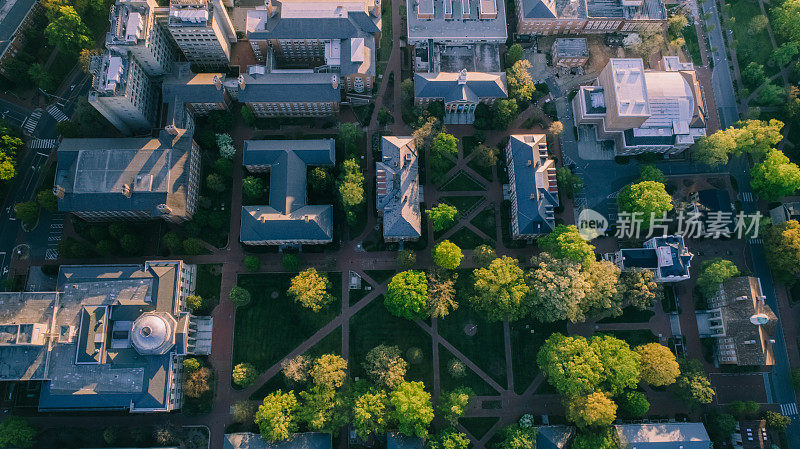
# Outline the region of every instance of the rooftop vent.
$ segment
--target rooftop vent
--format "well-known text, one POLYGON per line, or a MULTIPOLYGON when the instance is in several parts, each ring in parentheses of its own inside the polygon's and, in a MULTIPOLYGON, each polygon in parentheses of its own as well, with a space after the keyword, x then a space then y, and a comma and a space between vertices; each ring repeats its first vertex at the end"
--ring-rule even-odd
POLYGON ((459 73, 458 79, 457 81, 459 85, 463 85, 466 84, 467 80, 467 71, 466 69, 462 69, 459 73))

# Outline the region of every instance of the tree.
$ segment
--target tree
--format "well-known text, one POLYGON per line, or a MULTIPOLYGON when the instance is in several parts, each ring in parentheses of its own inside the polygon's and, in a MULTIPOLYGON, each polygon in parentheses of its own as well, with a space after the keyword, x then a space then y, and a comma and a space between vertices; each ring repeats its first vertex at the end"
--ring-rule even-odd
POLYGON ((436 434, 432 435, 428 441, 426 447, 428 449, 466 449, 470 446, 470 441, 465 434, 461 433, 454 429, 445 429, 436 434))
POLYGON ((186 303, 190 310, 194 312, 201 311, 207 306, 207 303, 202 296, 195 294, 189 295, 186 299, 186 303))
POLYGON ((363 203, 364 201, 364 178, 359 163, 355 158, 344 160, 337 184, 340 200, 345 209, 351 209, 363 203))
POLYGON ((591 431, 584 429, 580 429, 573 440, 572 449, 617 449, 619 447, 613 432, 611 429, 604 429, 597 431, 591 431))
POLYGON ((247 176, 242 182, 242 191, 244 196, 247 201, 254 201, 259 199, 264 196, 265 185, 263 179, 257 177, 251 176, 247 176))
POLYGON ((661 293, 659 286, 654 280, 654 276, 651 270, 640 269, 626 270, 620 273, 620 282, 618 286, 619 295, 622 297, 622 307, 632 306, 641 310, 645 310, 652 307, 657 295, 661 293))
POLYGON ((423 124, 412 133, 416 149, 423 154, 427 149, 431 147, 434 138, 438 136, 442 128, 441 122, 436 117, 428 117, 423 124))
POLYGON ((492 147, 488 146, 484 144, 480 144, 474 149, 475 153, 473 160, 479 165, 483 167, 490 167, 494 166, 497 162, 498 158, 496 149, 492 147))
POLYGON ((415 91, 413 79, 409 78, 403 80, 401 84, 401 99, 403 103, 406 107, 412 107, 414 103, 415 95, 415 91))
POLYGON ((311 171, 309 176, 311 189, 318 194, 324 194, 328 192, 333 184, 333 182, 329 170, 325 167, 314 167, 311 171))
POLYGON ((183 249, 186 254, 193 255, 201 254, 205 251, 205 247, 201 239, 192 237, 183 240, 182 245, 183 249))
POLYGON ((230 131, 233 126, 233 116, 229 110, 213 110, 208 114, 207 119, 208 123, 214 133, 226 133, 230 131))
POLYGON ((138 254, 141 250, 142 246, 142 242, 140 237, 136 235, 132 234, 126 234, 121 238, 119 243, 121 249, 124 254, 129 255, 133 255, 138 254))
POLYGON ((579 233, 576 225, 569 225, 557 224, 551 233, 538 239, 537 244, 542 250, 549 253, 554 257, 559 259, 566 258, 588 265, 595 261, 594 247, 585 240, 579 233))
POLYGON ((550 384, 556 388, 562 396, 568 397, 586 395, 596 391, 602 379, 604 367, 600 359, 584 337, 576 336, 565 336, 559 333, 555 333, 548 338, 537 353, 537 362, 542 372, 550 384))
POLYGON ((78 55, 82 49, 90 47, 92 41, 89 30, 83 22, 80 16, 72 6, 60 6, 57 11, 57 17, 48 24, 45 30, 45 34, 50 44, 57 47, 62 52, 69 55, 78 55))
POLYGON ((54 89, 54 80, 51 74, 46 70, 42 64, 38 63, 30 64, 28 71, 29 78, 35 85, 43 90, 50 92, 54 89))
POLYGON ((383 107, 378 111, 378 115, 377 119, 379 124, 383 127, 384 127, 390 123, 393 119, 392 115, 391 114, 387 108, 383 107))
POLYGON ((65 138, 75 138, 79 137, 81 132, 81 128, 79 124, 75 122, 67 120, 57 122, 56 129, 57 133, 61 136, 65 138))
POLYGON ((448 240, 443 240, 435 246, 432 252, 432 258, 435 264, 444 269, 450 270, 454 270, 459 267, 463 258, 463 254, 460 248, 456 245, 448 240))
POLYGON ((638 346, 632 350, 639 354, 640 370, 640 378, 642 382, 657 387, 669 385, 673 384, 680 374, 680 368, 675 356, 669 348, 658 343, 651 343, 638 346))
POLYGON ((553 121, 548 128, 548 133, 555 136, 562 134, 564 130, 564 126, 562 122, 558 121, 553 121))
POLYGON ((456 222, 456 218, 458 214, 456 207, 446 203, 440 203, 424 212, 432 222, 434 230, 440 232, 449 229, 456 222))
POLYGON ((475 264, 479 267, 487 267, 497 256, 494 250, 491 246, 484 244, 485 245, 480 245, 474 249, 472 257, 475 264))
POLYGON ((184 395, 190 398, 199 398, 211 391, 212 374, 211 370, 207 367, 202 366, 197 369, 192 371, 184 371, 183 376, 182 390, 184 395))
POLYGON ((258 119, 252 109, 247 105, 242 105, 240 110, 240 114, 245 123, 246 123, 251 127, 255 127, 258 119))
POLYGON ((602 392, 595 392, 585 396, 579 396, 569 399, 566 405, 566 415, 567 419, 573 422, 580 428, 591 427, 603 427, 611 425, 616 418, 617 405, 602 392))
POLYGON ((626 186, 620 193, 617 200, 619 210, 630 214, 639 213, 639 217, 643 219, 643 226, 649 227, 652 217, 660 218, 666 212, 672 210, 673 206, 671 197, 666 191, 665 184, 653 181, 643 181, 638 183, 626 186))
POLYGON ((393 315, 411 320, 422 319, 429 315, 428 305, 427 280, 425 273, 421 271, 412 270, 408 270, 395 275, 390 282, 385 297, 384 303, 387 308, 393 315))
POLYGON ((618 409, 619 415, 627 419, 641 419, 646 415, 650 408, 650 404, 645 395, 638 391, 627 391, 621 395, 618 409))
POLYGON ((683 30, 687 25, 688 21, 685 15, 681 14, 676 14, 668 18, 668 36, 672 39, 676 38, 682 34, 683 30))
POLYGON ((529 300, 526 305, 537 319, 543 322, 553 322, 567 319, 573 322, 581 322, 585 320, 583 306, 589 286, 581 270, 581 264, 570 259, 554 259, 547 253, 542 253, 531 258, 531 268, 526 279, 529 287, 529 300))
POLYGON ((640 173, 639 182, 644 181, 653 181, 664 184, 665 180, 665 176, 663 172, 654 166, 649 164, 640 166, 640 173))
POLYGON ((46 189, 38 192, 37 195, 37 203, 43 208, 49 212, 54 213, 58 212, 58 206, 57 197, 53 193, 51 189, 46 189))
POLYGON ((515 99, 519 102, 526 102, 530 101, 535 90, 535 86, 530 74, 531 64, 528 60, 522 60, 515 62, 506 72, 509 98, 515 99))
POLYGON ((91 75, 90 68, 90 62, 92 57, 97 56, 101 56, 103 53, 101 49, 95 48, 87 48, 82 50, 81 50, 78 61, 78 64, 83 72, 88 75, 91 75))
POLYGON ((785 40, 796 42, 800 42, 800 22, 798 22, 797 17, 800 17, 800 0, 786 0, 779 6, 771 8, 773 16, 773 27, 785 40))
POLYGON ((761 416, 766 422, 766 428, 774 430, 780 432, 784 431, 791 423, 791 419, 779 413, 772 411, 766 410, 763 411, 761 416))
POLYGON ((648 59, 651 54, 661 51, 664 46, 664 38, 662 30, 650 30, 639 33, 639 38, 627 42, 623 41, 623 45, 629 48, 638 56, 644 59, 648 59))
POLYGON ((784 87, 776 84, 768 83, 761 88, 758 93, 758 103, 764 106, 777 106, 786 102, 787 91, 784 87))
POLYGON ((620 394, 625 390, 636 388, 640 377, 640 355, 632 350, 626 341, 607 335, 600 336, 596 335, 590 340, 590 347, 597 355, 603 367, 603 375, 599 387, 603 391, 614 397, 620 394))
POLYGON ((343 395, 332 389, 315 385, 311 389, 300 392, 301 402, 297 415, 298 421, 305 422, 309 430, 318 432, 335 433, 343 426, 349 423, 349 410, 346 410, 347 406, 343 395))
POLYGON ((428 431, 428 427, 434 416, 434 412, 430 401, 431 395, 424 390, 424 386, 422 382, 403 382, 394 390, 389 393, 389 399, 393 408, 392 417, 398 424, 398 429, 401 434, 423 438, 427 437, 428 431))
POLYGON ((438 318, 443 318, 448 315, 450 311, 458 309, 458 304, 455 299, 455 282, 458 275, 438 272, 438 269, 427 273, 428 287, 428 300, 430 313, 431 317, 438 318))
POLYGON ((254 255, 249 255, 245 257, 244 263, 246 268, 249 272, 255 272, 259 271, 261 264, 259 257, 254 255))
POLYGON ((524 273, 517 260, 506 256, 502 256, 493 260, 487 268, 478 268, 473 271, 474 279, 474 295, 471 299, 474 307, 491 321, 516 320, 528 314, 528 308, 526 297, 530 289, 524 279, 524 273))
POLYGON ((732 415, 725 413, 721 413, 715 410, 713 410, 705 416, 705 423, 710 439, 715 442, 724 442, 729 440, 731 434, 735 432, 737 423, 736 419, 732 415))
POLYGON ((360 153, 358 146, 359 142, 364 138, 364 130, 356 123, 347 122, 349 123, 340 123, 338 127, 338 141, 344 146, 346 153, 350 156, 355 156, 360 153))
POLYGON ((220 156, 231 161, 235 155, 235 150, 232 139, 230 135, 226 133, 216 134, 216 141, 219 151, 220 156))
POLYGON ((764 14, 760 14, 753 17, 750 21, 748 27, 748 33, 752 35, 758 34, 764 31, 769 25, 769 20, 764 14))
POLYGON ((516 99, 512 98, 508 99, 499 99, 494 102, 493 113, 493 126, 497 129, 506 129, 518 115, 518 105, 516 99))
POLYGON ((774 62, 780 66, 788 66, 800 52, 800 44, 793 42, 786 42, 772 52, 771 58, 774 62))
POLYGON ((245 387, 251 384, 255 381, 257 377, 257 373, 255 368, 252 364, 248 363, 240 363, 233 367, 232 376, 233 383, 241 387, 245 387))
POLYGON ((611 311, 612 315, 621 315, 624 298, 622 296, 619 282, 620 274, 620 269, 611 261, 603 260, 584 267, 583 273, 587 284, 584 300, 581 305, 581 309, 585 315, 592 316, 605 311, 611 311))
POLYGON ((178 444, 182 435, 182 428, 173 423, 168 422, 156 425, 153 431, 153 438, 159 446, 178 444))
POLYGON ((791 195, 800 188, 800 167, 793 163, 780 150, 772 149, 762 163, 755 165, 751 171, 751 185, 758 195, 769 201, 775 201, 785 196, 791 195))
POLYGON ((332 354, 324 354, 316 359, 311 366, 309 373, 310 377, 316 386, 329 389, 337 389, 342 387, 347 376, 347 361, 338 355, 332 354))
POLYGON ((250 303, 251 299, 250 293, 247 289, 238 286, 234 286, 231 290, 229 295, 232 302, 236 307, 241 307, 246 305, 250 303))
POLYGON ((226 184, 223 178, 219 174, 215 173, 210 173, 206 178, 206 186, 211 190, 218 193, 226 191, 226 184))
POLYGON ((535 427, 524 428, 518 424, 513 424, 503 428, 499 433, 502 437, 501 442, 497 444, 499 449, 536 449, 536 437, 537 431, 535 427))
POLYGON ((28 421, 20 417, 11 415, 0 423, 0 446, 7 447, 16 447, 22 449, 26 449, 32 447, 34 443, 36 434, 36 430, 28 424, 28 421))
POLYGON ((768 121, 754 120, 739 121, 734 126, 724 130, 720 130, 711 135, 700 139, 694 154, 695 159, 699 162, 714 166, 721 165, 727 163, 729 156, 738 156, 744 154, 750 154, 756 161, 761 161, 776 144, 782 140, 781 128, 785 125, 778 120, 772 119, 768 121))
POLYGON ((575 174, 567 167, 561 167, 556 168, 556 178, 558 189, 565 194, 568 198, 572 198, 583 189, 584 185, 583 179, 579 176, 575 174))
POLYGON ((192 357, 193 358, 185 358, 182 363, 183 368, 187 372, 192 372, 200 369, 201 367, 200 361, 196 358, 192 357))
POLYGON ((442 393, 437 409, 438 415, 452 426, 456 426, 460 417, 463 416, 471 397, 475 393, 468 387, 461 387, 450 391, 442 393))
POLYGON ((732 415, 734 415, 739 421, 756 419, 760 410, 760 406, 757 402, 750 400, 752 401, 734 401, 728 405, 728 409, 732 415))
POLYGON ((397 265, 400 271, 404 271, 412 268, 416 263, 416 253, 411 250, 406 249, 398 251, 397 260, 397 265))
POLYGON ((733 262, 726 259, 716 258, 704 261, 701 267, 701 273, 697 279, 697 283, 698 287, 705 298, 711 298, 716 295, 721 284, 727 280, 739 275, 739 270, 733 262))
POLYGON ((118 438, 118 428, 113 426, 108 426, 110 427, 105 428, 103 432, 103 439, 106 444, 110 446, 114 445, 118 438))
POLYGON ((796 281, 798 272, 800 271, 800 224, 795 220, 790 220, 784 223, 768 226, 765 231, 764 246, 765 254, 768 264, 773 271, 777 279, 784 283, 792 284, 796 281))
POLYGON ((288 293, 302 306, 316 312, 321 310, 332 302, 334 298, 328 291, 331 285, 326 275, 317 272, 315 268, 308 268, 292 278, 290 287, 288 293))
POLYGON ((287 271, 293 272, 298 271, 300 266, 301 262, 298 255, 293 253, 284 253, 282 260, 282 267, 287 271))
POLYGON ((308 378, 312 361, 304 355, 298 355, 296 357, 282 361, 282 372, 287 380, 291 383, 296 383, 294 384, 305 382, 308 378))
POLYGON ((255 401, 243 400, 242 401, 238 401, 232 404, 231 411, 232 418, 235 423, 244 424, 249 424, 254 422, 256 412, 259 404, 255 401))
POLYGON ((389 422, 389 409, 388 396, 385 391, 379 390, 364 393, 356 397, 353 408, 353 425, 358 436, 365 441, 372 435, 381 435, 385 433, 389 422))
POLYGON ((407 369, 407 363, 402 357, 400 348, 396 346, 388 346, 382 344, 374 348, 367 353, 365 360, 362 364, 363 369, 378 386, 385 387, 391 389, 395 388, 404 381, 404 377, 407 369))
POLYGON ((511 67, 512 66, 523 58, 524 51, 521 45, 517 43, 510 46, 507 50, 506 54, 505 59, 507 66, 511 67))
POLYGON ((31 229, 37 223, 39 216, 39 204, 33 200, 29 202, 25 202, 15 203, 14 210, 16 218, 22 221, 26 228, 31 229))
POLYGON ((456 158, 458 154, 458 148, 457 150, 458 141, 455 136, 440 131, 433 140, 431 147, 430 164, 435 172, 442 174, 448 169, 451 158, 456 158))
POLYGON ((266 396, 256 412, 255 423, 258 425, 260 434, 266 441, 273 442, 287 440, 298 428, 294 415, 298 407, 298 401, 292 390, 284 394, 280 389, 266 396))
POLYGON ((675 391, 679 398, 689 405, 706 404, 711 403, 715 395, 715 391, 710 382, 706 376, 701 364, 695 360, 688 360, 681 364, 681 373, 675 384, 675 391))

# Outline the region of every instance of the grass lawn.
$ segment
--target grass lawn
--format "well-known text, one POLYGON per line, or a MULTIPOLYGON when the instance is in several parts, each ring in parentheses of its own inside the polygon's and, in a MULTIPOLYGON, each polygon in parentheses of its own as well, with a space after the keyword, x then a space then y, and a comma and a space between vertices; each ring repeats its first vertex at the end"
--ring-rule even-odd
POLYGON ((482 191, 486 189, 483 186, 463 171, 459 171, 455 176, 444 184, 439 190, 444 191, 475 191, 473 190, 482 191))
POLYGON ((641 329, 643 330, 623 330, 605 331, 594 335, 606 334, 604 335, 610 335, 622 340, 628 342, 631 347, 633 347, 649 343, 655 343, 659 342, 659 338, 650 331, 641 329))
POLYGON ((422 380, 430 392, 433 386, 432 361, 432 344, 430 336, 412 321, 396 317, 389 313, 383 303, 383 296, 380 296, 351 318, 350 327, 350 370, 353 377, 366 377, 361 365, 370 349, 382 344, 398 346, 403 352, 404 357, 409 364, 406 379, 416 381, 422 380), (413 347, 420 349, 423 355, 422 360, 412 364, 407 355, 408 350, 413 347))
POLYGON ((511 204, 509 200, 504 200, 501 207, 501 224, 502 238, 504 246, 508 248, 524 248, 526 244, 525 240, 516 240, 512 238, 510 224, 511 204))
POLYGON ((506 387, 506 370, 504 344, 503 327, 502 322, 488 322, 472 310, 468 302, 468 296, 471 292, 471 270, 459 270, 459 276, 456 285, 456 292, 459 308, 452 312, 446 317, 439 320, 438 327, 439 334, 496 381, 502 387, 506 387), (470 336, 465 333, 465 328, 468 324, 476 326, 475 334, 470 336))
POLYGON ((382 8, 381 21, 382 25, 380 45, 378 56, 378 61, 388 61, 393 45, 392 16, 392 0, 384 0, 382 3, 382 8))
POLYGON ((446 392, 461 387, 468 387, 472 389, 475 395, 483 395, 490 396, 500 394, 470 369, 466 366, 466 373, 463 377, 457 378, 452 376, 448 368, 452 360, 457 359, 449 350, 440 345, 439 350, 439 363, 441 391, 446 392))
POLYGON ((467 163, 467 165, 488 181, 493 181, 492 172, 492 168, 490 165, 489 167, 482 165, 474 159, 467 163))
POLYGON ((553 323, 542 323, 532 318, 527 318, 511 323, 512 360, 514 375, 514 389, 517 394, 522 394, 532 383, 540 371, 536 361, 539 349, 550 336, 557 331, 566 334, 566 320, 553 323))
POLYGON ((496 235, 496 227, 495 210, 492 206, 488 208, 486 208, 473 218, 474 219, 470 223, 490 237, 496 235))
POLYGON ((325 309, 316 313, 303 308, 294 302, 286 293, 290 284, 291 274, 276 274, 268 276, 257 274, 239 276, 238 284, 248 290, 253 297, 250 304, 237 310, 234 338, 233 364, 248 362, 253 364, 261 371, 278 362, 297 346, 312 335, 341 312, 341 277, 336 273, 328 276, 332 285, 331 292, 337 299, 325 309), (273 291, 278 293, 277 298, 272 298, 273 291))
POLYGON ((682 29, 682 35, 686 43, 686 47, 691 57, 693 63, 698 66, 702 66, 702 60, 700 48, 695 25, 691 23, 682 29))
POLYGON ((439 197, 442 201, 456 207, 460 213, 465 214, 470 212, 472 208, 484 198, 480 196, 446 196, 444 197, 439 197))
POLYGON ((494 245, 494 241, 492 240, 487 241, 468 228, 461 228, 450 236, 448 240, 457 245, 463 250, 471 250, 483 244, 494 245))
POLYGON ((379 283, 379 284, 389 280, 393 277, 396 272, 395 270, 365 270, 365 274, 369 276, 375 281, 379 283))
POLYGON ((744 70, 747 65, 753 61, 764 65, 769 75, 777 73, 776 68, 768 65, 772 49, 771 42, 767 31, 765 30, 756 34, 749 33, 750 23, 753 17, 761 15, 761 11, 757 3, 751 2, 747 0, 737 0, 726 3, 730 6, 730 17, 735 18, 732 29, 736 43, 736 49, 740 70, 744 70))
POLYGON ((641 310, 635 307, 630 306, 623 309, 622 315, 614 317, 608 317, 598 321, 600 323, 643 323, 649 321, 655 313, 651 310, 641 310))
POLYGON ((492 427, 497 422, 499 418, 495 417, 474 417, 470 418, 463 418, 459 419, 460 424, 462 424, 472 436, 478 439, 482 438, 492 427))
POLYGON ((197 313, 210 314, 219 302, 222 278, 221 273, 222 265, 216 264, 206 264, 198 266, 196 286, 195 293, 205 299, 207 304, 205 310, 195 312, 197 313))
POLYGON ((466 159, 479 144, 477 140, 473 134, 472 136, 467 136, 463 137, 461 141, 463 150, 463 155, 466 159))

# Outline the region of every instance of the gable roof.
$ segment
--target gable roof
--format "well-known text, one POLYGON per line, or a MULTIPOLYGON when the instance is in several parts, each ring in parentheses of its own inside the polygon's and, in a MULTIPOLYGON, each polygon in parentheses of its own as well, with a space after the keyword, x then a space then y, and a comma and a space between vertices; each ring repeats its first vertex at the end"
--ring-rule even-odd
POLYGON ((347 39, 380 32, 380 18, 374 18, 365 11, 348 11, 346 16, 334 17, 282 17, 279 13, 271 18, 267 10, 251 10, 247 12, 246 25, 247 38, 251 40, 286 39, 347 39))
POLYGON ((334 86, 334 74, 323 73, 272 72, 263 74, 245 74, 241 75, 245 88, 239 88, 238 95, 238 101, 245 103, 293 102, 338 102, 342 99, 338 84, 334 86))
POLYGON ((513 166, 511 170, 514 174, 512 187, 516 204, 513 220, 518 222, 519 235, 540 235, 551 231, 555 225, 553 210, 559 203, 557 187, 555 180, 555 161, 548 158, 546 136, 542 134, 520 134, 511 135, 506 150, 507 165, 513 166))
POLYGON ((666 424, 631 424, 614 426, 619 440, 620 449, 710 449, 712 444, 702 423, 670 423, 666 424))
POLYGON ((477 102, 483 98, 508 98, 506 73, 463 72, 440 72, 438 73, 415 73, 414 78, 415 96, 419 98, 426 98, 443 99, 445 103, 455 101, 477 102), (459 78, 464 73, 466 77, 465 83, 459 83, 459 78))
POLYGON ((537 428, 536 445, 535 444, 536 449, 566 449, 571 441, 575 431, 574 427, 562 426, 557 426, 541 426, 537 428))
POLYGON ((415 239, 421 236, 420 192, 418 158, 413 137, 383 136, 382 141, 382 160, 376 163, 376 175, 377 179, 376 202, 378 211, 383 211, 383 232, 384 238, 398 239, 415 239))
POLYGON ((332 449, 332 439, 331 434, 314 432, 296 433, 291 440, 272 443, 265 441, 258 433, 238 433, 226 434, 223 444, 223 449, 332 449))

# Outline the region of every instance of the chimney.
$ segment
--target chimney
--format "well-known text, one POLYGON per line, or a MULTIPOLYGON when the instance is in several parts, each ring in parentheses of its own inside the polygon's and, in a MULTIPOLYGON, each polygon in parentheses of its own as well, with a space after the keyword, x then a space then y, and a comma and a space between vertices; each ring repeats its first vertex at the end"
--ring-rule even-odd
POLYGON ((239 75, 238 80, 239 89, 241 90, 245 90, 246 83, 243 75, 239 75))
POLYGON ((217 75, 215 75, 213 79, 214 84, 217 90, 221 90, 223 85, 222 82, 221 78, 217 75))
POLYGON ((60 199, 63 199, 65 195, 65 190, 62 186, 58 185, 55 185, 52 191, 54 196, 55 196, 60 199))
POLYGON ((333 74, 331 78, 331 84, 334 89, 338 89, 339 85, 338 75, 333 74))
POLYGON ((463 85, 466 84, 467 80, 467 71, 466 69, 462 69, 459 73, 458 79, 457 81, 459 85, 463 85))
POLYGON ((158 206, 157 204, 157 209, 160 213, 165 214, 170 214, 171 212, 171 208, 165 204, 159 204, 158 206))
POLYGON ((130 198, 132 193, 132 191, 129 184, 124 184, 122 187, 121 193, 127 198, 130 198))
POLYGON ((165 131, 166 131, 171 135, 175 136, 179 134, 178 129, 174 124, 170 124, 165 127, 165 131))
POLYGON ((273 3, 271 0, 265 0, 265 5, 267 9, 269 17, 273 17, 274 16, 278 9, 273 3))

